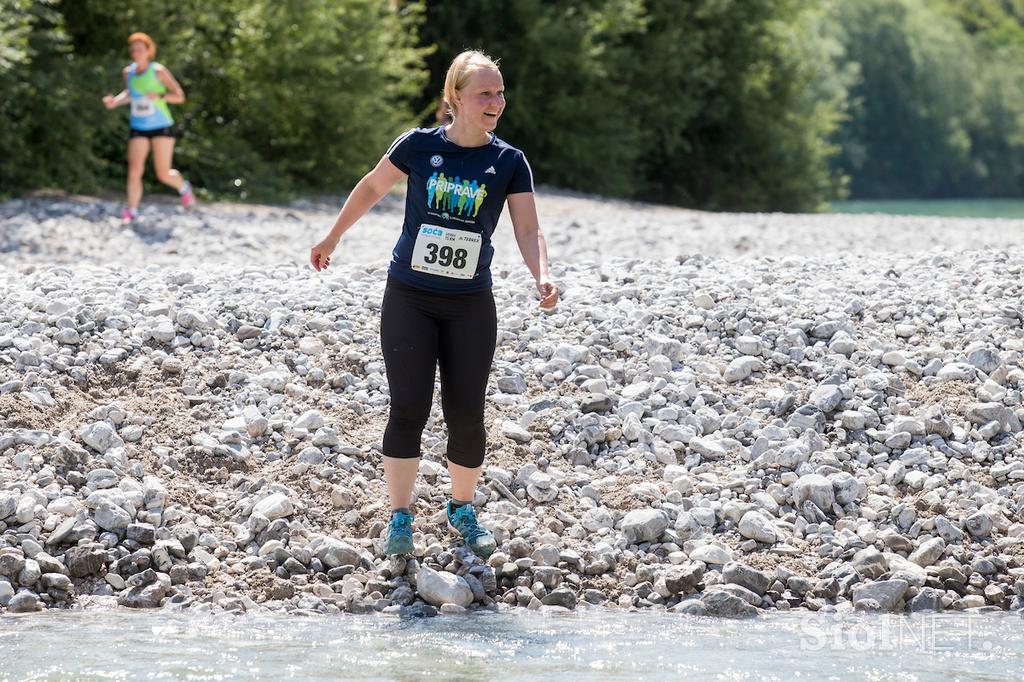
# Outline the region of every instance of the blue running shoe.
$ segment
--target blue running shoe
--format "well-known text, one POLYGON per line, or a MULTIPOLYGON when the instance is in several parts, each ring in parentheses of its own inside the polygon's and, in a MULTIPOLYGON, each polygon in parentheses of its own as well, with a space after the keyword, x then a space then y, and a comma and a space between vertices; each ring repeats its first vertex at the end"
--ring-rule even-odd
POLYGON ((412 553, 413 549, 412 526, 414 515, 401 511, 394 511, 388 526, 388 532, 383 551, 386 555, 405 554, 412 553))
POLYGON ((481 525, 476 518, 474 507, 469 504, 454 508, 450 500, 447 505, 447 515, 450 525, 459 533, 470 550, 480 558, 486 559, 496 550, 496 544, 493 534, 481 525))

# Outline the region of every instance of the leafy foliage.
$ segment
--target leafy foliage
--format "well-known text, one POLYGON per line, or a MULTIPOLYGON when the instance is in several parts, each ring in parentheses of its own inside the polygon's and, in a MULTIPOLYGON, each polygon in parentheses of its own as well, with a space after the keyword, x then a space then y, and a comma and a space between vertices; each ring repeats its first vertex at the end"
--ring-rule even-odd
POLYGON ((477 47, 500 59, 509 103, 498 134, 527 152, 540 183, 593 193, 728 210, 813 210, 849 191, 857 197, 1019 196, 1024 182, 1024 0, 460 0, 225 0, 215 3, 192 0, 0 0, 0 196, 47 186, 86 193, 123 187, 126 111, 106 112, 99 99, 124 87, 119 70, 128 62, 125 39, 133 31, 147 31, 159 44, 158 60, 170 68, 186 90, 187 102, 171 108, 184 137, 175 159, 196 185, 217 196, 263 199, 348 188, 378 159, 394 136, 415 123, 431 124, 448 63, 462 48, 477 47))
POLYGON ((196 186, 221 196, 270 198, 297 191, 336 191, 355 182, 378 159, 397 131, 416 120, 409 101, 424 87, 424 50, 415 44, 423 9, 414 3, 398 7, 375 0, 307 0, 293 2, 225 0, 221 2, 134 0, 130 3, 112 0, 13 0, 32 27, 28 58, 0 74, 21 94, 10 108, 0 109, 0 140, 10 134, 18 163, 2 175, 4 191, 49 187, 83 191, 122 186, 124 149, 128 128, 124 108, 109 113, 99 102, 103 94, 124 88, 119 69, 128 63, 125 39, 134 31, 147 31, 158 44, 157 60, 165 64, 182 84, 188 100, 171 110, 186 137, 176 150, 176 165, 186 170, 196 186), (54 163, 38 164, 39 157, 52 154, 54 163))

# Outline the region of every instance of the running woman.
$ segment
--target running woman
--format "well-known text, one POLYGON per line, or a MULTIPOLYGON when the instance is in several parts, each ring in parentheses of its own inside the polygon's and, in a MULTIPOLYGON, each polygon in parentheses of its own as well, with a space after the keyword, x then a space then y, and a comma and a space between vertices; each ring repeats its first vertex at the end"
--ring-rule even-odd
POLYGON ((154 61, 157 46, 146 33, 134 33, 128 37, 129 52, 133 62, 122 70, 126 88, 116 96, 108 94, 102 100, 107 110, 126 104, 130 104, 130 129, 128 145, 127 204, 122 213, 122 219, 128 223, 136 218, 143 191, 142 179, 146 159, 152 146, 153 166, 160 181, 178 191, 183 206, 190 207, 195 201, 190 183, 183 178, 179 172, 171 167, 176 137, 172 128, 174 122, 168 104, 182 104, 186 100, 182 88, 167 68, 154 61))
POLYGON ((484 397, 496 343, 496 310, 491 288, 492 234, 506 201, 522 257, 534 277, 543 310, 555 307, 560 293, 549 274, 546 242, 538 222, 531 169, 523 153, 493 134, 505 106, 503 79, 496 63, 481 52, 470 50, 457 55, 447 71, 444 93, 452 122, 433 128, 412 129, 397 138, 373 170, 363 177, 349 195, 328 235, 310 251, 311 265, 318 271, 326 269, 342 235, 403 177, 408 175, 404 227, 391 256, 381 313, 381 342, 391 396, 390 413, 383 440, 383 463, 392 513, 384 547, 385 554, 404 554, 413 551, 411 498, 419 465, 421 436, 432 407, 435 367, 440 367, 441 403, 449 437, 446 455, 451 479, 451 498, 446 507, 449 522, 476 555, 487 558, 497 547, 492 533, 479 523, 472 503, 481 471, 485 448, 484 397))

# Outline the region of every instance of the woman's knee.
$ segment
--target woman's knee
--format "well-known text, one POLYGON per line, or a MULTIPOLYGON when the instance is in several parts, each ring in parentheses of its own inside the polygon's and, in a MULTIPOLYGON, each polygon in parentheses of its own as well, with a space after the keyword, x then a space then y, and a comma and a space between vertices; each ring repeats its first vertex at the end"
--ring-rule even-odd
POLYGON ((483 416, 470 415, 470 416, 461 415, 453 419, 445 418, 448 429, 448 438, 447 457, 450 461, 468 468, 480 467, 483 461, 486 442, 486 431, 483 416))
POLYGON ((466 468, 474 469, 482 466, 484 459, 484 454, 483 447, 468 449, 463 449, 455 447, 450 444, 445 456, 449 461, 466 468))
POLYGON ((174 182, 174 178, 179 174, 175 169, 164 169, 162 170, 157 170, 157 177, 160 182, 164 184, 171 184, 174 182))
POLYGON ((423 432, 429 417, 429 403, 424 410, 421 406, 392 404, 383 439, 383 451, 385 455, 400 458, 411 458, 420 456, 420 444, 423 432))

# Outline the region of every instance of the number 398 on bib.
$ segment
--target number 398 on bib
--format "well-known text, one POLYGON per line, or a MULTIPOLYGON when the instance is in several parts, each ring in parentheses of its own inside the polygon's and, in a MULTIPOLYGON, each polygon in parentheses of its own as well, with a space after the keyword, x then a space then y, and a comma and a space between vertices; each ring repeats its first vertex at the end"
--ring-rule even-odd
POLYGON ((477 233, 424 224, 418 232, 411 259, 412 270, 459 279, 472 279, 475 274, 481 247, 481 235, 477 233))

